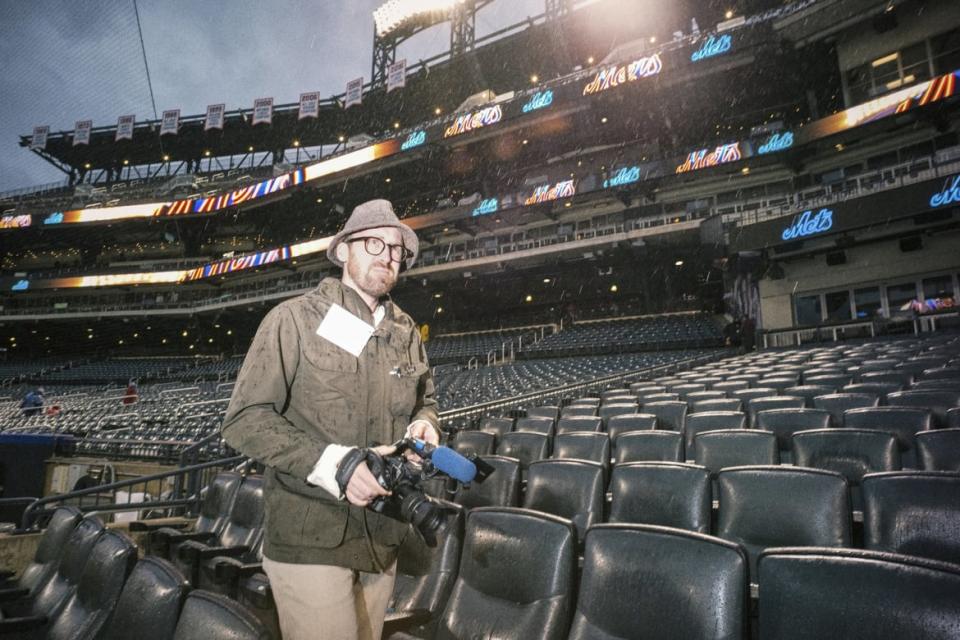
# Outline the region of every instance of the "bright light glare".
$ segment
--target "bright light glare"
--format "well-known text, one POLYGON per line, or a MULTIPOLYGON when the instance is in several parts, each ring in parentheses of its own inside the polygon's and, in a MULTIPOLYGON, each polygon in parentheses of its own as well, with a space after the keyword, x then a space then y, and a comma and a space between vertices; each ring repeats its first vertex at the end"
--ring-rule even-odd
POLYGON ((405 21, 424 14, 435 13, 448 14, 460 0, 390 0, 374 10, 373 16, 378 36, 383 36, 394 30, 405 21))

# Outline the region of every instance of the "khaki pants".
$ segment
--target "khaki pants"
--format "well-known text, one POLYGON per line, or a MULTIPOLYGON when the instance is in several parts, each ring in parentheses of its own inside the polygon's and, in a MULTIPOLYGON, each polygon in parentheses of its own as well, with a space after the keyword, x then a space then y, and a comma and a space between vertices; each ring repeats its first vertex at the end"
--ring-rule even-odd
POLYGON ((264 557, 263 568, 269 579, 278 611, 283 640, 380 640, 388 600, 392 594, 396 573, 396 562, 382 574, 361 572, 337 566, 309 564, 296 564, 276 562, 264 557))

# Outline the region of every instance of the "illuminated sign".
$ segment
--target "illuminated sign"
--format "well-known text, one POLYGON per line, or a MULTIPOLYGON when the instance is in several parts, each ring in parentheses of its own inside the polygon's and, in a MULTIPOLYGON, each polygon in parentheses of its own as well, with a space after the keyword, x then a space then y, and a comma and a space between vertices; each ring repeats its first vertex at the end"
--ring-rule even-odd
POLYGON ((932 195, 929 202, 931 207, 935 208, 956 203, 960 203, 960 173, 959 175, 947 179, 942 190, 932 195))
POLYGON ((676 168, 675 173, 678 174, 740 160, 742 156, 738 142, 717 146, 712 152, 708 149, 701 149, 690 153, 687 157, 686 162, 676 168))
POLYGON ((576 191, 573 180, 565 180, 552 185, 543 185, 538 187, 534 190, 533 194, 524 200, 524 205, 530 205, 570 197, 575 195, 576 191))
POLYGON ((758 148, 758 154, 762 155, 791 148, 794 142, 794 138, 793 133, 788 131, 784 133, 776 133, 767 138, 763 144, 758 148))
POLYGON ((487 107, 478 111, 460 116, 444 131, 444 138, 452 137, 464 133, 483 127, 492 125, 498 123, 502 119, 503 113, 499 104, 494 106, 487 107))
POLYGON ((28 280, 20 280, 10 288, 14 291, 24 291, 28 289, 30 284, 28 280))
POLYGON ((812 210, 808 210, 793 219, 792 223, 782 231, 781 238, 785 241, 790 241, 826 232, 832 228, 833 224, 833 211, 829 209, 823 208, 814 216, 812 210))
POLYGON ((498 209, 499 203, 497 198, 489 198, 484 200, 473 210, 472 215, 473 217, 490 214, 496 212, 498 209))
POLYGON ((636 182, 640 179, 640 170, 638 166, 620 168, 613 176, 608 179, 604 180, 603 185, 604 188, 620 186, 636 182))
POLYGON ((63 222, 64 216, 62 212, 56 212, 51 214, 44 219, 43 224, 48 225, 59 224, 63 222))
POLYGON ((711 57, 723 54, 729 52, 732 46, 732 36, 727 33, 719 37, 709 36, 708 38, 698 50, 691 55, 691 61, 696 62, 711 57))
POLYGON ((582 95, 586 96, 604 91, 622 84, 659 74, 663 65, 658 53, 648 57, 641 58, 628 64, 609 67, 598 72, 590 82, 584 87, 582 95))
POLYGON ((426 138, 426 133, 422 130, 410 133, 401 145, 401 151, 405 151, 423 144, 426 138))
POLYGON ((20 215, 5 215, 0 218, 0 229, 22 228, 31 226, 32 222, 32 217, 28 214, 22 214, 20 215))
POLYGON ((553 91, 551 90, 541 92, 537 92, 528 102, 523 105, 522 110, 523 113, 528 113, 535 110, 549 107, 553 101, 553 91))

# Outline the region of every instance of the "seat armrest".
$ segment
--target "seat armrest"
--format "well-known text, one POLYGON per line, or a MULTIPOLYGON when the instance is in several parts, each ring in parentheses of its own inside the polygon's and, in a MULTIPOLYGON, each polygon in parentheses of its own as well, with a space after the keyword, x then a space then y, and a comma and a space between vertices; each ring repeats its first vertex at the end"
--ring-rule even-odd
POLYGON ((161 529, 168 529, 181 530, 186 528, 192 524, 188 521, 179 523, 175 522, 172 523, 163 521, 159 522, 152 522, 148 520, 137 520, 129 523, 129 532, 136 532, 157 531, 161 529))
POLYGON ((29 590, 25 588, 12 587, 14 588, 0 589, 0 603, 7 603, 24 598, 29 595, 29 590))
POLYGON ((12 633, 28 631, 38 629, 47 625, 49 618, 43 614, 39 616, 32 616, 9 618, 0 620, 0 637, 12 633))
POLYGON ((16 574, 16 572, 11 570, 0 570, 0 580, 8 581, 12 579, 16 574))
POLYGON ((428 610, 422 609, 403 611, 387 613, 385 617, 383 629, 381 637, 386 638, 396 633, 402 633, 421 625, 425 624, 431 620, 432 616, 428 610))
POLYGON ((190 532, 180 533, 173 532, 162 535, 172 544, 181 543, 191 541, 203 542, 217 539, 217 534, 214 532, 190 532))
POLYGON ((211 559, 209 563, 212 567, 215 581, 219 584, 230 583, 235 582, 242 578, 248 577, 256 573, 263 573, 262 564, 258 562, 252 563, 245 563, 241 560, 234 557, 224 556, 218 556, 211 559))

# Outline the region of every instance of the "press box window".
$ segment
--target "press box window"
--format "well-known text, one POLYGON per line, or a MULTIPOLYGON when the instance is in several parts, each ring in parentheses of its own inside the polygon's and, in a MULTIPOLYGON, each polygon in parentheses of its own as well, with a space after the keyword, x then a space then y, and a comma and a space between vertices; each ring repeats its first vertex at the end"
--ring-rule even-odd
POLYGON ((816 295, 813 296, 802 296, 796 298, 796 304, 797 324, 801 326, 815 325, 820 324, 822 318, 820 296, 816 295))

